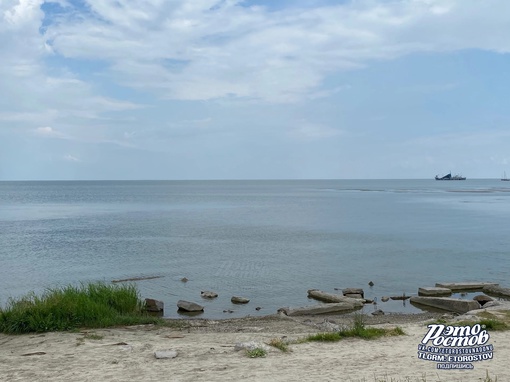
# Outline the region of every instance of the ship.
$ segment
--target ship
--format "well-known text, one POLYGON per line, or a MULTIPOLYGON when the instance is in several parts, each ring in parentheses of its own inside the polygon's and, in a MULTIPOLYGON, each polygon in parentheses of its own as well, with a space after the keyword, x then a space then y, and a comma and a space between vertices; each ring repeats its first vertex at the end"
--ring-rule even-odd
POLYGON ((467 178, 457 174, 453 176, 452 177, 451 172, 441 177, 438 175, 435 176, 435 180, 467 180, 465 179, 467 178))

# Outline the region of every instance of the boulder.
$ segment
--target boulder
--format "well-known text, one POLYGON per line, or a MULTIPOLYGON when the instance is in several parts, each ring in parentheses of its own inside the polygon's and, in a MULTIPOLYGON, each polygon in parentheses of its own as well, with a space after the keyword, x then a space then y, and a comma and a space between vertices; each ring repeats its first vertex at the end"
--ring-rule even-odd
POLYGON ((446 297, 428 297, 416 296, 411 298, 411 303, 416 304, 427 306, 448 311, 459 313, 465 313, 469 311, 479 309, 481 305, 476 301, 472 300, 468 300, 446 297))
POLYGON ((496 296, 510 298, 510 288, 506 288, 500 287, 496 284, 497 285, 487 285, 483 287, 483 292, 491 295, 496 296))
POLYGON ((436 283, 435 286, 438 287, 448 288, 454 292, 463 291, 472 291, 481 290, 485 287, 492 286, 498 286, 498 284, 496 283, 480 282, 465 282, 463 283, 436 283))
POLYGON ((266 352, 271 350, 269 346, 263 343, 254 341, 251 341, 247 342, 243 342, 245 343, 240 342, 235 344, 234 349, 235 351, 246 350, 250 351, 259 348, 265 350, 266 352))
POLYGON ((485 306, 486 303, 493 301, 493 298, 490 297, 485 295, 476 295, 478 296, 474 296, 473 299, 474 300, 480 303, 481 306, 485 306))
POLYGON ((359 294, 347 293, 349 294, 345 294, 344 297, 349 298, 359 299, 363 299, 363 295, 359 294))
POLYGON ((440 287, 420 287, 418 290, 418 295, 421 296, 450 296, 452 293, 451 289, 440 287))
POLYGON ((345 288, 347 289, 343 289, 342 292, 344 296, 350 294, 358 294, 362 296, 363 299, 364 297, 364 293, 363 289, 359 288, 345 288))
POLYGON ((238 296, 234 296, 231 298, 231 302, 235 304, 245 304, 250 302, 250 299, 244 297, 238 296))
POLYGON ((183 300, 179 300, 177 303, 178 308, 183 311, 190 312, 196 312, 203 311, 204 307, 194 302, 187 301, 183 300))
POLYGON ((343 295, 336 294, 324 292, 320 290, 314 289, 312 289, 307 291, 309 299, 310 298, 312 298, 328 303, 351 302, 352 299, 343 295))
POLYGON ((288 316, 315 315, 327 313, 344 312, 356 310, 362 308, 363 304, 355 299, 351 299, 351 302, 347 302, 331 303, 309 306, 293 308, 288 307, 280 308, 277 312, 283 313, 288 316))
POLYGON ((147 298, 145 300, 145 309, 147 312, 162 313, 163 313, 164 309, 164 303, 161 301, 153 299, 147 298))
POLYGON ((210 299, 218 297, 218 294, 216 292, 208 291, 201 291, 201 297, 210 299))
MULTIPOLYGON (((483 306, 483 310, 490 311, 497 311, 501 312, 510 311, 510 301, 500 300, 499 301, 495 300, 493 301, 488 302, 483 306)), ((506 315, 506 313, 503 314, 506 315)))

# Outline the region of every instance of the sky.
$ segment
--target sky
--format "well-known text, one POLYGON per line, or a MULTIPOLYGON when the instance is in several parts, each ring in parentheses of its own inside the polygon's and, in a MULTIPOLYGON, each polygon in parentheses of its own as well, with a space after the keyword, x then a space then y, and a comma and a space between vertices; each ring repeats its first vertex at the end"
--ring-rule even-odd
POLYGON ((430 178, 450 172, 472 178, 500 178, 505 171, 510 175, 510 0, 59 0, 0 0, 0 180, 215 179, 389 179, 430 178))

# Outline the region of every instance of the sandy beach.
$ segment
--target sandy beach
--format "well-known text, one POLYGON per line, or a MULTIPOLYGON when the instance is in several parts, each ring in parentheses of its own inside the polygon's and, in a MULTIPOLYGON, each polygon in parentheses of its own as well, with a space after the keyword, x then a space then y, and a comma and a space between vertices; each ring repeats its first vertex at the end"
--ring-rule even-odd
POLYGON ((289 346, 290 351, 284 352, 271 346, 265 358, 249 358, 244 350, 235 351, 236 343, 252 341, 266 343, 275 338, 293 341, 312 333, 324 331, 322 324, 325 320, 339 326, 348 324, 350 317, 304 317, 294 318, 278 315, 263 317, 213 321, 196 319, 178 321, 178 327, 147 326, 86 330, 74 333, 65 332, 9 336, 0 334, 0 381, 237 381, 241 380, 260 381, 486 381, 487 370, 492 380, 510 381, 510 372, 507 365, 510 354, 510 331, 491 331, 489 343, 494 346, 493 359, 473 363, 474 370, 438 370, 435 362, 418 359, 417 347, 428 330, 426 324, 432 322, 432 314, 415 315, 389 315, 373 321, 380 327, 401 327, 406 335, 369 340, 351 338, 332 343, 316 342, 294 343, 289 346), (176 350, 177 357, 169 359, 156 359, 155 351, 176 350))

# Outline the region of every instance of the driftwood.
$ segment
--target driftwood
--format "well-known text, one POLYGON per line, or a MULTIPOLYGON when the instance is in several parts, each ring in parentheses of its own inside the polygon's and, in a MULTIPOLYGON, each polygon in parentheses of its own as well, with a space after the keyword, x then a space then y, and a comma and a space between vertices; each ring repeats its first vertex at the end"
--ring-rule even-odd
POLYGON ((153 279, 162 278, 165 276, 148 276, 146 277, 137 277, 124 279, 112 280, 112 283, 116 283, 134 281, 148 280, 153 279))

